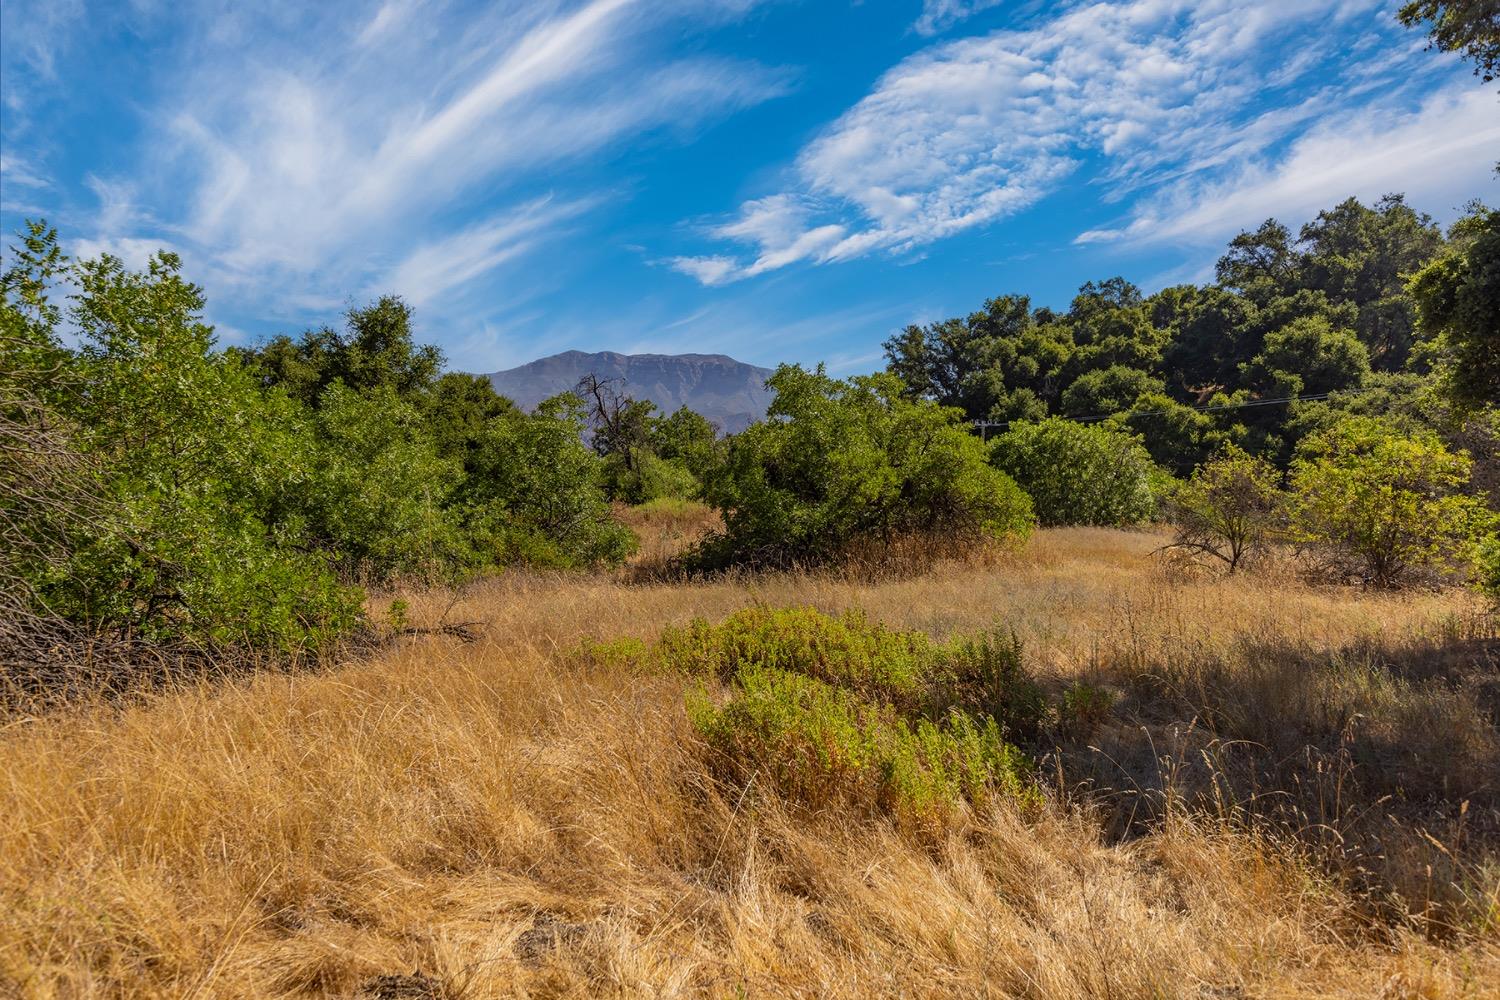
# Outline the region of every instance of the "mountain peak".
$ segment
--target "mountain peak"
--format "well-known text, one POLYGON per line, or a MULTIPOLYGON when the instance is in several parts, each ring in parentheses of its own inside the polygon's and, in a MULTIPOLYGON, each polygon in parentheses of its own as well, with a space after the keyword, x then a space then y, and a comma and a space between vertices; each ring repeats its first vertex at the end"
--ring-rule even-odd
POLYGON ((529 410, 548 397, 571 390, 587 374, 623 379, 625 394, 654 403, 662 413, 669 413, 685 405, 717 423, 726 432, 736 432, 764 417, 773 394, 763 385, 772 370, 743 363, 723 354, 623 354, 611 351, 589 352, 570 350, 488 375, 496 391, 529 410))

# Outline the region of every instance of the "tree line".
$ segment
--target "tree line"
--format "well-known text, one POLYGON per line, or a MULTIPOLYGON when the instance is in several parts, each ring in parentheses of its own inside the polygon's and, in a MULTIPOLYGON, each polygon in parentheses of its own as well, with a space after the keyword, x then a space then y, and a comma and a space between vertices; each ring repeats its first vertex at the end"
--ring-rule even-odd
POLYGON ((962 548, 1023 539, 1035 524, 1133 524, 1168 517, 1180 524, 1179 548, 1236 567, 1270 538, 1305 547, 1343 578, 1387 586, 1500 561, 1493 535, 1500 384, 1500 214, 1475 205, 1445 234, 1396 195, 1368 207, 1352 199, 1320 214, 1296 236, 1274 220, 1233 240, 1209 286, 1178 285, 1148 296, 1120 277, 1086 284, 1065 312, 1002 295, 970 315, 904 330, 886 342, 887 371, 842 380, 792 364, 776 369, 768 418, 728 438, 688 408, 666 415, 597 377, 524 413, 479 376, 446 371, 441 351, 415 342, 410 308, 394 295, 348 311, 342 325, 221 350, 203 319, 204 297, 169 252, 135 272, 111 256, 72 262, 45 223, 29 224, 4 271, 0 320, 1 613, 14 622, 68 623, 83 633, 311 656, 366 628, 363 588, 403 579, 453 580, 517 565, 571 569, 620 565, 636 544, 610 505, 690 498, 718 509, 723 525, 685 558, 687 569, 811 565, 914 538, 962 548), (1006 422, 993 438, 974 433, 973 420, 1006 422))

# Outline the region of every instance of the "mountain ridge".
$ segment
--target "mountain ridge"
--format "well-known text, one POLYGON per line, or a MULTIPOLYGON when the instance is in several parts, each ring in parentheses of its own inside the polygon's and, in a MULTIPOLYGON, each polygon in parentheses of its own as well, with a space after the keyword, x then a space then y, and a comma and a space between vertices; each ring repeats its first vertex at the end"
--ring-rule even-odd
POLYGON ((548 397, 571 390, 587 374, 624 380, 623 392, 635 398, 651 401, 665 414, 686 405, 719 425, 724 432, 733 433, 764 417, 773 395, 763 384, 773 370, 745 363, 723 354, 628 354, 612 351, 589 352, 568 350, 487 375, 496 391, 529 410, 548 397))

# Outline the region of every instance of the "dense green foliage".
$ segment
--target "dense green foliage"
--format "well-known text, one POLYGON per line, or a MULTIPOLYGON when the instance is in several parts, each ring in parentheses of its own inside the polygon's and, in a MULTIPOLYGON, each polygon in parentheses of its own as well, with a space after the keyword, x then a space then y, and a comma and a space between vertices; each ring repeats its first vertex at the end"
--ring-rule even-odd
MULTIPOLYGON (((906 329, 885 343, 889 371, 902 379, 910 395, 961 408, 970 420, 1006 423, 1058 415, 1079 418, 1117 417, 1139 434, 1153 459, 1180 477, 1231 443, 1285 467, 1303 430, 1296 418, 1310 403, 1285 402, 1292 397, 1358 392, 1388 374, 1428 371, 1435 338, 1452 325, 1493 337, 1493 297, 1489 292, 1489 245, 1477 220, 1462 224, 1446 239, 1428 217, 1413 210, 1400 196, 1389 196, 1368 207, 1353 198, 1319 214, 1296 234, 1274 219, 1235 238, 1217 264, 1214 285, 1175 285, 1148 296, 1120 277, 1084 285, 1066 312, 1034 307, 1024 295, 993 298, 974 314, 906 329), (1409 277, 1441 260, 1449 263, 1409 291, 1409 277)), ((1489 346, 1475 335, 1446 334, 1454 351, 1489 346)))
POLYGON ((1494 523, 1494 515, 1475 497, 1462 493, 1471 473, 1468 455, 1452 452, 1431 432, 1408 435, 1377 419, 1356 416, 1305 439, 1291 470, 1291 500, 1294 536, 1322 556, 1327 568, 1339 576, 1382 587, 1396 586, 1419 572, 1461 566, 1470 558, 1473 541, 1494 523))
POLYGON ((1488 83, 1500 75, 1500 9, 1493 0, 1411 0, 1400 9, 1399 17, 1406 26, 1429 26, 1429 36, 1433 45, 1443 51, 1458 51, 1475 63, 1475 71, 1488 83))
POLYGON ((861 541, 888 542, 901 536, 942 534, 951 539, 977 542, 1026 536, 1032 523, 1031 504, 1009 477, 987 465, 983 444, 962 426, 958 410, 904 397, 901 381, 885 374, 839 381, 799 366, 781 366, 767 382, 777 395, 767 418, 731 439, 726 458, 705 483, 705 498, 722 512, 725 530, 706 544, 702 553, 707 562, 776 565, 833 560, 861 541))
POLYGON ((202 318, 203 293, 183 278, 175 255, 160 253, 139 273, 108 256, 72 265, 62 256, 54 232, 37 223, 25 235, 5 276, 0 313, 7 429, 46 428, 48 437, 24 436, 5 464, 7 494, 51 464, 70 463, 88 473, 75 495, 34 504, 21 489, 3 511, 23 557, 7 562, 7 589, 21 588, 36 608, 86 627, 150 639, 295 652, 316 650, 361 624, 362 595, 351 583, 411 574, 438 578, 519 561, 567 567, 619 562, 633 544, 630 534, 611 519, 599 484, 601 463, 582 442, 583 410, 567 396, 524 416, 481 380, 441 373, 442 354, 413 344, 408 307, 392 296, 349 313, 347 335, 321 330, 297 339, 279 337, 257 350, 220 351, 202 318), (48 294, 64 281, 76 289, 66 312, 48 294), (62 344, 64 322, 77 335, 77 349, 62 344))
POLYGON ((1481 540, 1476 547, 1476 580, 1479 591, 1500 605, 1500 534, 1491 533, 1481 540))
POLYGON ((303 501, 317 474, 307 415, 282 393, 262 391, 238 360, 212 350, 212 331, 201 322, 202 293, 180 277, 176 256, 158 253, 143 273, 131 273, 110 256, 62 269, 54 233, 37 225, 4 280, 6 350, 48 354, 50 365, 29 367, 28 395, 43 401, 64 446, 87 464, 100 503, 85 530, 49 541, 60 554, 22 569, 41 606, 71 620, 142 636, 298 650, 320 646, 352 625, 359 616, 359 595, 335 581, 327 553, 310 549, 303 501), (82 343, 78 350, 63 349, 58 331, 63 315, 46 300, 47 288, 66 275, 78 288, 67 316, 82 343), (40 307, 25 321, 26 299, 40 307))
POLYGON ((704 692, 690 700, 691 719, 715 755, 720 775, 736 783, 769 782, 794 800, 814 808, 838 801, 888 813, 918 826, 942 822, 963 802, 982 804, 997 795, 1027 797, 1031 763, 1013 743, 1034 741, 1052 711, 1021 665, 1020 647, 1014 637, 986 634, 937 643, 924 632, 892 630, 853 610, 835 617, 807 608, 749 608, 715 624, 700 619, 681 629, 667 629, 656 643, 623 642, 585 646, 584 655, 593 662, 626 663, 638 669, 679 673, 728 685, 728 700, 717 701, 704 692))
POLYGON ((1013 477, 1032 500, 1039 522, 1045 525, 1131 525, 1147 520, 1156 512, 1157 500, 1152 488, 1152 460, 1140 443, 1125 431, 1099 424, 1084 424, 1061 418, 1052 418, 1036 423, 1019 423, 993 441, 990 458, 996 467, 1013 477))
POLYGON ((1493 405, 1500 399, 1500 212, 1477 209, 1452 227, 1448 249, 1413 276, 1409 286, 1424 328, 1436 335, 1432 348, 1449 395, 1465 409, 1493 405))
MULTIPOLYGON (((783 567, 890 553, 911 540, 932 554, 1025 537, 1033 524, 1131 525, 1167 512, 1180 526, 1178 546, 1235 568, 1274 538, 1294 542, 1339 577, 1386 587, 1473 567, 1493 587, 1493 530, 1500 466, 1500 213, 1476 204, 1445 234, 1396 195, 1369 206, 1348 199, 1293 232, 1273 219, 1231 241, 1209 286, 1177 285, 1148 296, 1121 277, 1085 284, 1064 312, 1003 295, 969 316, 908 328, 885 342, 888 372, 844 380, 788 365, 768 380, 776 396, 767 419, 728 439, 690 409, 665 415, 596 377, 524 414, 480 377, 444 371, 441 351, 416 343, 409 306, 393 295, 348 311, 342 325, 221 351, 203 318, 204 297, 167 252, 136 273, 112 257, 71 263, 42 223, 23 233, 4 272, 0 313, 0 610, 11 617, 38 615, 135 639, 304 653, 363 627, 361 583, 454 578, 516 564, 569 568, 619 564, 636 544, 608 504, 701 500, 717 508, 724 526, 695 550, 697 565, 783 567), (977 434, 967 421, 1006 425, 977 434)), ((906 710, 916 694, 796 667, 798 677, 906 710)))
POLYGON ((634 399, 621 390, 619 379, 603 379, 591 374, 580 381, 576 391, 587 411, 592 447, 604 460, 606 492, 613 499, 634 505, 660 500, 686 500, 700 498, 703 478, 722 461, 724 443, 720 440, 716 426, 705 417, 684 406, 671 415, 659 416, 653 403, 634 399))

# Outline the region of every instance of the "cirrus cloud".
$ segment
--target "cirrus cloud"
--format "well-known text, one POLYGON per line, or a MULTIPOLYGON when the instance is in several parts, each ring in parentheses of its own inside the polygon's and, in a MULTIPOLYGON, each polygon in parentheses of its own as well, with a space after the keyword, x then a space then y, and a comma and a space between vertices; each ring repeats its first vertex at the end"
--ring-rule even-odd
POLYGON ((1405 165, 1416 163, 1469 184, 1487 168, 1477 150, 1493 138, 1494 115, 1481 122, 1489 96, 1446 92, 1420 104, 1424 70, 1444 66, 1398 30, 1384 0, 1129 0, 1076 5, 1045 24, 938 44, 916 53, 883 74, 871 92, 816 135, 794 160, 786 190, 747 201, 735 219, 702 230, 720 245, 704 256, 680 255, 672 266, 707 283, 725 284, 797 262, 832 263, 881 251, 901 253, 1010 217, 1039 203, 1067 183, 1087 181, 1099 187, 1102 203, 1131 201, 1133 218, 1122 226, 1083 234, 1084 243, 1137 234, 1153 227, 1162 235, 1223 231, 1274 211, 1305 211, 1316 201, 1283 197, 1296 185, 1270 177, 1320 178, 1305 185, 1325 202, 1367 189, 1377 175, 1422 184, 1421 173, 1395 171, 1380 143, 1385 128, 1401 123, 1405 165), (1446 144, 1447 154, 1416 156, 1423 131, 1445 137, 1466 129, 1470 137, 1446 144), (726 251, 725 243, 750 246, 749 256, 726 251), (775 226, 756 221, 776 206, 775 226))

